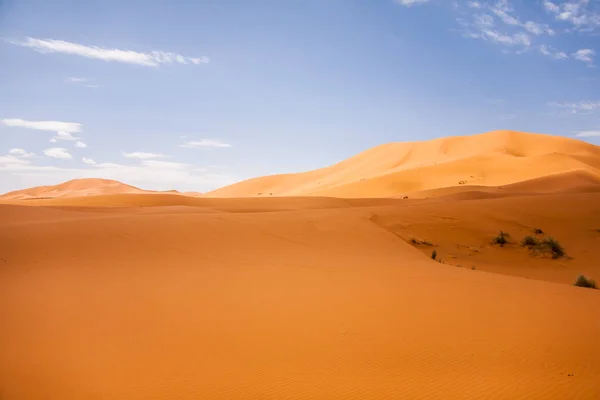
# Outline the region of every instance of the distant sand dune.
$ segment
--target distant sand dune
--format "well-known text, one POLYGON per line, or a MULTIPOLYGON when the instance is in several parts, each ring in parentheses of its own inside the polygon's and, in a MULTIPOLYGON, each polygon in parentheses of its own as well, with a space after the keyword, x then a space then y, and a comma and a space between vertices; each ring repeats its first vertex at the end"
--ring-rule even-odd
POLYGON ((253 179, 228 186, 206 194, 213 197, 278 196, 295 196, 308 195, 342 197, 387 197, 425 190, 464 185, 501 186, 580 169, 600 181, 600 148, 587 143, 562 137, 509 131, 496 131, 480 135, 444 138, 424 142, 404 143, 391 143, 373 148, 330 167, 303 173, 271 176, 253 179))

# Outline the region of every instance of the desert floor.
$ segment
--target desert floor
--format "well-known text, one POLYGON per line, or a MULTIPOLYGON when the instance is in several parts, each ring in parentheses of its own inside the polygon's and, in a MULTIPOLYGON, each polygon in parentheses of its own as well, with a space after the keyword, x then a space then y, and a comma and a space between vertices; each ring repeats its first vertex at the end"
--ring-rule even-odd
POLYGON ((0 203, 0 395, 3 400, 335 399, 600 399, 600 291, 572 286, 579 273, 600 280, 600 193, 504 194, 479 192, 429 194, 421 199, 276 198, 195 198, 165 194, 132 194, 0 203), (560 241, 568 257, 554 260, 521 247, 518 242, 536 227, 560 241), (512 243, 502 248, 489 243, 500 230, 509 233, 512 243), (434 248, 443 262, 434 262, 430 256, 434 248))

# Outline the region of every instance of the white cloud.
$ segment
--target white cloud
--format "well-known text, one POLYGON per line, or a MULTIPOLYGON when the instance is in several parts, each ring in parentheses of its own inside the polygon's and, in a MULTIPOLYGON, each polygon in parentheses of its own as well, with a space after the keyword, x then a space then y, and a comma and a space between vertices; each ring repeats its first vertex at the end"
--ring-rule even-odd
POLYGON ((67 150, 68 149, 60 148, 50 148, 43 151, 46 156, 59 159, 71 159, 72 157, 67 150))
POLYGON ((483 29, 479 34, 472 37, 490 41, 507 46, 518 46, 529 47, 531 43, 530 37, 526 34, 521 32, 514 34, 510 35, 501 33, 501 32, 491 29, 483 29))
POLYGON ((560 12, 560 7, 553 3, 553 2, 547 0, 543 0, 543 5, 546 11, 557 14, 560 12))
POLYGON ((164 155, 159 153, 139 152, 134 152, 130 153, 123 153, 123 156, 127 158, 132 158, 142 160, 151 159, 162 158, 167 157, 164 155))
POLYGON ((561 59, 565 59, 569 57, 566 53, 559 51, 551 46, 547 45, 543 45, 539 47, 540 54, 541 53, 547 56, 558 60, 561 59))
POLYGON ((597 9, 593 10, 589 8, 590 0, 564 1, 561 3, 554 3, 548 0, 544 0, 544 8, 555 15, 556 20, 563 22, 567 22, 573 25, 574 29, 581 32, 592 31, 600 27, 600 13, 597 9))
POLYGON ((401 5, 409 7, 415 5, 428 3, 428 2, 432 0, 395 0, 395 2, 401 5))
POLYGON ((82 85, 83 87, 92 88, 97 88, 101 87, 101 85, 92 83, 90 83, 90 79, 82 77, 70 77, 64 80, 64 82, 70 84, 82 85))
POLYGON ((18 148, 14 148, 9 150, 9 154, 15 156, 25 158, 27 158, 35 156, 35 154, 33 153, 27 152, 26 150, 18 148))
POLYGON ((61 131, 70 133, 82 131, 81 130, 82 125, 79 123, 65 122, 55 121, 28 121, 20 119, 2 119, 0 122, 6 126, 13 127, 17 127, 33 129, 39 130, 54 131, 61 131))
POLYGON ((84 164, 91 165, 95 165, 96 163, 93 159, 84 157, 82 157, 82 161, 84 164))
POLYGON ((526 29, 529 32, 537 36, 541 35, 546 34, 550 36, 554 36, 555 35, 555 31, 547 25, 546 24, 542 24, 531 21, 527 21, 526 23, 522 24, 522 27, 526 29))
POLYGON ((600 130, 590 130, 586 131, 582 131, 575 134, 576 137, 600 137, 600 130))
POLYGON ((209 62, 208 57, 185 57, 176 53, 159 51, 145 52, 138 52, 129 50, 113 49, 96 46, 88 46, 61 40, 49 39, 40 39, 28 37, 21 41, 13 40, 9 41, 10 43, 29 48, 44 54, 49 53, 58 53, 75 55, 92 59, 96 59, 111 62, 118 62, 145 66, 156 67, 162 64, 169 64, 173 63, 184 64, 200 64, 209 62))
POLYGON ((84 148, 88 147, 87 144, 81 141, 76 141, 75 145, 73 145, 77 148, 84 148))
POLYGON ((508 12, 501 8, 494 7, 491 11, 506 24, 509 25, 519 25, 519 20, 508 13, 508 12))
POLYGON ((30 161, 14 155, 10 154, 7 155, 1 156, 0 157, 0 166, 4 165, 8 168, 11 168, 7 166, 13 166, 12 168, 17 165, 25 165, 30 164, 30 161))
POLYGON ((572 54, 573 58, 574 58, 580 61, 588 63, 592 63, 595 52, 593 49, 581 49, 572 54))
POLYGON ((88 81, 88 79, 87 78, 77 77, 70 77, 64 80, 67 83, 83 83, 88 81))
POLYGON ((210 139, 203 139, 195 141, 187 141, 179 147, 188 148, 227 148, 232 147, 230 144, 216 140, 210 139))
POLYGON ((189 164, 174 162, 163 161, 155 160, 142 160, 140 163, 142 166, 154 168, 165 169, 185 169, 189 167, 189 164))
POLYGON ((468 7, 478 9, 482 8, 482 4, 480 2, 476 1, 471 1, 467 2, 468 7))
POLYGON ((158 190, 176 189, 184 191, 198 191, 203 192, 236 182, 240 179, 222 170, 218 172, 209 167, 203 169, 198 166, 181 163, 171 163, 155 160, 145 160, 136 165, 124 165, 107 162, 95 163, 94 160, 82 158, 81 168, 66 168, 43 165, 25 164, 28 160, 13 158, 4 159, 0 156, 0 191, 6 191, 35 186, 54 184, 77 178, 99 178, 112 179, 147 189, 158 190))
POLYGON ((50 139, 50 142, 55 143, 59 141, 75 141, 79 139, 79 138, 72 136, 72 134, 68 132, 64 131, 58 131, 54 137, 50 139))
POLYGON ((587 113, 592 112, 600 108, 600 101, 581 101, 576 103, 572 103, 562 102, 564 103, 552 102, 548 103, 549 106, 567 111, 568 113, 575 114, 583 112, 583 113, 587 113))

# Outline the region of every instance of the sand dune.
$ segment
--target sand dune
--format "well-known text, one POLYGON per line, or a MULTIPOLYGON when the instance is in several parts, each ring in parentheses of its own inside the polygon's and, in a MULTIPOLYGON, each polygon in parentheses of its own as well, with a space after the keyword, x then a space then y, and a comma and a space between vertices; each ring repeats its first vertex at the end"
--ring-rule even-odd
POLYGON ((330 167, 303 173, 262 177, 242 182, 205 194, 214 197, 277 196, 305 196, 310 195, 340 197, 380 197, 408 195, 412 192, 463 185, 500 186, 573 171, 581 171, 591 177, 586 184, 593 180, 597 183, 600 179, 600 148, 581 141, 555 136, 509 131, 495 131, 479 135, 443 138, 422 142, 392 143, 373 148, 330 167))
POLYGON ((116 195, 103 198, 160 199, 162 204, 149 207, 98 207, 66 204, 96 197, 55 199, 52 207, 0 205, 2 267, 0 273, 0 378, 3 398, 10 399, 242 399, 284 399, 485 398, 498 399, 599 398, 600 320, 593 317, 600 306, 600 292, 566 285, 481 271, 496 268, 498 272, 568 283, 580 272, 597 276, 600 269, 591 250, 600 237, 600 199, 597 194, 567 194, 446 202, 443 208, 431 200, 353 200, 312 198, 222 199, 192 199, 194 206, 176 205, 177 195, 116 195), (501 228, 517 238, 537 225, 560 239, 573 259, 560 261, 533 257, 515 244, 502 249, 490 247, 489 239, 501 228), (409 244, 412 237, 431 241, 447 264, 435 263, 429 257, 431 248, 409 244))
POLYGON ((67 197, 73 197, 128 193, 144 193, 144 190, 114 180, 86 178, 84 179, 77 179, 65 182, 57 185, 36 187, 27 189, 10 192, 0 196, 0 201, 15 200, 44 199, 67 197))
POLYGON ((12 192, 0 198, 0 393, 1 400, 345 399, 600 399, 600 318, 600 292, 571 285, 579 273, 600 280, 600 265, 594 250, 600 242, 600 155, 598 147, 569 139, 504 131, 485 134, 415 143, 397 143, 376 147, 331 167, 305 173, 257 178, 209 193, 151 192, 108 180, 76 180, 59 185, 12 192), (568 255, 558 259, 521 247, 518 242, 536 228, 559 240, 568 255), (503 248, 490 243, 500 229, 511 235, 503 248), (433 249, 441 262, 431 260, 433 249))

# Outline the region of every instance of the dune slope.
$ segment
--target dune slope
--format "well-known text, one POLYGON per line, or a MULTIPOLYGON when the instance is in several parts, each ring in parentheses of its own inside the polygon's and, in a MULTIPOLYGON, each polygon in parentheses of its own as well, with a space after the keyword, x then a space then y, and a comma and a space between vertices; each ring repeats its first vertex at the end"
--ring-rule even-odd
MULTIPOLYGON (((429 236, 433 221, 448 221, 445 229, 453 231, 453 219, 472 215, 471 225, 485 219, 492 231, 497 217, 508 219, 522 198, 497 199, 495 208, 473 213, 464 201, 443 212, 433 204, 396 200, 404 206, 361 203, 352 207, 311 204, 303 209, 282 211, 290 204, 277 205, 278 198, 247 213, 247 199, 228 204, 229 211, 206 211, 205 206, 150 207, 147 213, 139 213, 139 207, 98 210, 94 207, 63 209, 0 204, 0 355, 0 381, 3 398, 19 400, 141 399, 429 399, 434 398, 541 399, 558 398, 591 399, 600 397, 600 320, 594 317, 600 307, 600 292, 571 286, 477 271, 436 263, 402 237, 413 223, 416 232, 429 236), (405 219, 421 213, 427 224, 405 219)), ((598 202, 594 199, 579 195, 577 221, 598 202)), ((567 205, 556 199, 556 207, 567 205)))
POLYGON ((144 190, 117 181, 106 179, 100 179, 86 178, 84 179, 76 179, 56 185, 36 187, 10 192, 0 196, 0 200, 4 201, 15 200, 46 199, 68 197, 75 197, 114 194, 131 193, 144 193, 144 190))
POLYGON ((578 171, 588 175, 595 186, 600 186, 600 148, 585 142, 562 137, 510 131, 496 131, 478 135, 444 138, 421 142, 391 143, 373 148, 332 166, 304 173, 269 176, 248 180, 204 194, 212 197, 281 196, 304 196, 309 195, 343 197, 371 197, 396 196, 424 190, 464 185, 499 186, 540 178, 544 176, 578 171))

